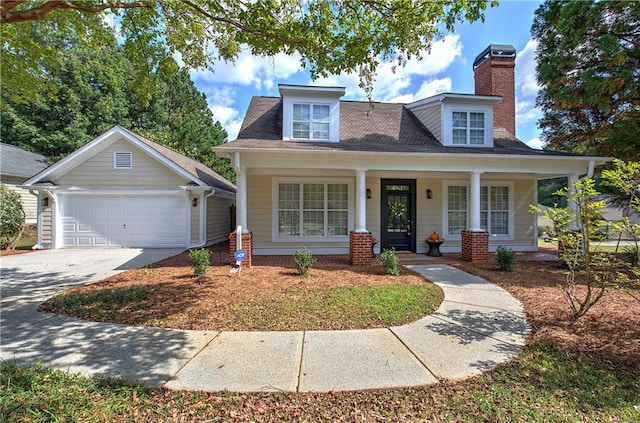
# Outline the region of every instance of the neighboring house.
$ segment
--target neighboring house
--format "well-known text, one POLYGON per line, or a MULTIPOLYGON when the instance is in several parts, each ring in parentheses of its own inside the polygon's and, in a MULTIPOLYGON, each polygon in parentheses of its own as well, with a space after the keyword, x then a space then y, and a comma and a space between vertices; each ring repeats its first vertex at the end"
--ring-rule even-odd
POLYGON ((235 197, 235 186, 206 166, 123 128, 116 126, 24 183, 22 187, 36 192, 38 196, 38 240, 36 248, 87 247, 196 247, 228 239, 231 223, 231 210, 235 197))
POLYGON ((36 197, 27 191, 17 187, 25 180, 40 172, 47 167, 45 156, 35 153, 26 151, 16 146, 0 143, 0 181, 11 189, 20 193, 23 209, 25 213, 26 223, 31 224, 35 224, 37 220, 37 201, 36 197))
POLYGON ((305 246, 315 254, 350 254, 352 264, 370 264, 372 242, 377 241, 376 251, 386 248, 422 253, 427 250, 425 239, 435 230, 446 240, 440 250, 447 252, 461 252, 466 260, 485 260, 489 251, 503 245, 520 251, 537 251, 536 215, 529 213, 529 205, 536 204, 537 179, 566 175, 573 180, 609 159, 533 150, 515 137, 515 106, 514 83, 515 50, 512 46, 490 45, 474 62, 476 95, 443 93, 408 104, 389 104, 339 100, 346 93, 343 87, 280 85, 280 98, 253 97, 237 139, 215 148, 216 152, 230 157, 238 175, 237 220, 245 232, 242 245, 249 255, 290 254, 305 246))

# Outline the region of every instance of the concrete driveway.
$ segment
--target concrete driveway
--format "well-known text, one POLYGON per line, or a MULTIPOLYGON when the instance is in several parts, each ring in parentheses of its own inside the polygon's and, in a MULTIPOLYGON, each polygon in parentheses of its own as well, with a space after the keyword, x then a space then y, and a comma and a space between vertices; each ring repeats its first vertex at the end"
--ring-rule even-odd
POLYGON ((0 359, 28 363, 39 361, 72 371, 108 376, 120 376, 119 372, 113 375, 109 369, 118 368, 118 360, 125 367, 140 367, 145 372, 140 379, 155 382, 154 375, 161 374, 164 381, 166 369, 153 370, 154 363, 143 363, 141 358, 149 343, 166 342, 165 360, 160 365, 168 363, 173 369, 175 360, 183 361, 184 356, 181 352, 182 347, 190 344, 185 337, 163 339, 152 330, 144 336, 136 336, 137 328, 120 325, 87 322, 38 311, 37 306, 48 298, 74 286, 97 281, 130 268, 139 268, 180 253, 182 249, 119 249, 71 249, 47 250, 24 254, 0 257, 0 311, 0 359))

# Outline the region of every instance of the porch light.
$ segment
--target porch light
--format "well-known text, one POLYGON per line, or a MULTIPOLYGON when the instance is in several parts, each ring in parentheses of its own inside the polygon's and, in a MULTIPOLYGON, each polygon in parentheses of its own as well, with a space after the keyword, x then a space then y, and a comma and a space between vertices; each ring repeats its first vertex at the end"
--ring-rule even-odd
POLYGON ((42 206, 44 207, 48 207, 49 205, 49 197, 44 197, 42 200, 42 206))
POLYGON ((198 198, 196 197, 197 198, 193 198, 192 203, 192 207, 197 207, 198 203, 198 198))
POLYGON ((367 187, 366 191, 366 195, 367 199, 371 199, 372 197, 372 193, 371 189, 368 189, 367 187))
POLYGON ((431 189, 427 189, 426 192, 426 197, 427 199, 431 199, 433 198, 433 194, 431 189))

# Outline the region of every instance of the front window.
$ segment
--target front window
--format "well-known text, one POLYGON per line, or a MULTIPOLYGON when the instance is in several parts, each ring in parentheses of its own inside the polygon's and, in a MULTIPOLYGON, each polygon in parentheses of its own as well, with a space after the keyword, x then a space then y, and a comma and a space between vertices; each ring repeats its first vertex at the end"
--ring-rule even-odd
POLYGON ((486 187, 481 187, 481 227, 493 236, 505 236, 509 235, 509 191, 508 187, 502 186, 496 186, 486 187))
POLYGON ((483 112, 469 112, 453 111, 453 145, 484 145, 485 129, 485 117, 483 112))
POLYGON ((467 225, 467 188, 464 186, 448 186, 448 234, 453 235, 460 235, 462 231, 466 229, 467 225))
POLYGON ((278 237, 317 237, 348 236, 349 214, 348 210, 349 202, 349 189, 347 183, 278 183, 278 237))
POLYGON ((315 104, 293 104, 293 129, 292 134, 294 139, 325 140, 329 140, 330 118, 330 109, 329 105, 315 104))
MULTIPOLYGON (((480 187, 480 227, 488 232, 491 236, 504 238, 513 236, 513 222, 511 216, 512 203, 510 186, 488 184, 480 187)), ((447 218, 446 225, 446 235, 457 237, 468 227, 469 212, 468 186, 462 185, 448 185, 446 189, 447 197, 445 214, 447 218)))

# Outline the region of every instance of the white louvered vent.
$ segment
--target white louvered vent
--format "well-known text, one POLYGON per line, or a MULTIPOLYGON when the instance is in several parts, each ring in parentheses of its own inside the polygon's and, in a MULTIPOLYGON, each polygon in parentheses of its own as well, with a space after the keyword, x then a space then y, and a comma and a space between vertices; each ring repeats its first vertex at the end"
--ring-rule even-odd
POLYGON ((114 169, 132 169, 132 152, 114 152, 114 169))

